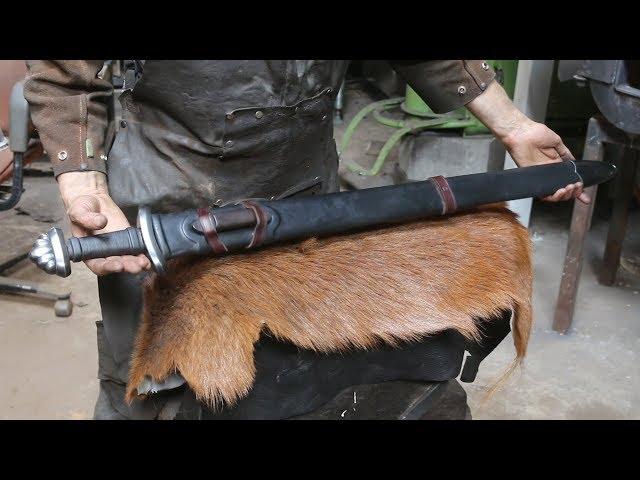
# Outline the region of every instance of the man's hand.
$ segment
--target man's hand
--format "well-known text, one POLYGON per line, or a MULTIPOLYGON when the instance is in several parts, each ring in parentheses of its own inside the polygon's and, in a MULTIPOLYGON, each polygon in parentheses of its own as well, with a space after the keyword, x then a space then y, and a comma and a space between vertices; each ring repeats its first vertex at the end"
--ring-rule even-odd
MULTIPOLYGON (((574 160, 573 156, 557 134, 543 124, 535 122, 527 117, 515 107, 500 85, 494 81, 485 92, 466 105, 468 109, 494 133, 502 142, 517 165, 521 167, 557 162, 565 160, 574 160)), ((576 198, 586 204, 590 202, 589 198, 583 191, 582 183, 578 182, 557 190, 553 195, 543 198, 548 201, 558 201, 576 198)))
MULTIPOLYGON (((565 160, 575 160, 568 148, 564 145, 560 137, 545 125, 531 120, 525 117, 511 132, 501 139, 509 153, 519 167, 529 166, 539 164, 558 162, 565 160)), ((583 186, 580 181, 560 189, 550 196, 543 198, 548 201, 559 201, 577 198, 585 204, 589 203, 590 199, 583 191, 583 186)))
MULTIPOLYGON (((103 173, 91 171, 89 172, 67 172, 58 176, 58 182, 64 204, 71 222, 72 232, 75 236, 80 237, 121 230, 131 226, 118 206, 113 202, 108 193, 106 178, 103 173)), ((146 255, 141 254, 137 256, 115 256, 99 259, 86 260, 86 265, 97 275, 120 272, 138 273, 151 267, 146 255)))

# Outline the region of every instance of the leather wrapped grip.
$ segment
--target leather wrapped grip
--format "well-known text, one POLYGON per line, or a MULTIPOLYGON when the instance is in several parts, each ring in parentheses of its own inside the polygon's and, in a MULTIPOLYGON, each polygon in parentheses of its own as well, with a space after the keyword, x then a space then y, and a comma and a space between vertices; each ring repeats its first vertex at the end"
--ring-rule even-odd
POLYGON ((147 253, 141 232, 138 228, 132 227, 128 227, 127 229, 88 237, 71 237, 66 242, 68 252, 70 260, 74 262, 97 258, 103 258, 111 256, 130 255, 136 255, 142 253, 147 253))

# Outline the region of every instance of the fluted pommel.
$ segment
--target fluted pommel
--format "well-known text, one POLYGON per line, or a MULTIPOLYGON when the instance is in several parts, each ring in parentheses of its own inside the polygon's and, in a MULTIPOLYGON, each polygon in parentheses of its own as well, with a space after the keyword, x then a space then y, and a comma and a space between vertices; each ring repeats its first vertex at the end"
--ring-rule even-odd
POLYGON ((29 257, 39 268, 51 274, 54 274, 56 265, 52 246, 49 237, 44 233, 39 236, 30 252, 29 257))
POLYGON ((45 234, 41 234, 36 241, 29 254, 29 258, 41 269, 50 274, 55 274, 59 276, 66 277, 71 273, 70 262, 68 256, 67 248, 64 242, 64 237, 60 228, 52 228, 45 234))

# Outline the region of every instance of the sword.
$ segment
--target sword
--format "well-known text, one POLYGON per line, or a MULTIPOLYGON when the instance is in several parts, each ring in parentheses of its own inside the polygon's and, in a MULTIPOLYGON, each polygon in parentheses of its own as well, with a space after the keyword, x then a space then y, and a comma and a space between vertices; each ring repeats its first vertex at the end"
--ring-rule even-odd
POLYGON ((146 207, 139 208, 138 227, 92 236, 64 238, 62 230, 55 227, 40 235, 28 256, 40 268, 48 273, 66 277, 71 273, 71 262, 111 256, 146 254, 158 273, 165 273, 167 260, 186 255, 222 255, 249 250, 272 244, 294 241, 316 236, 323 237, 450 214, 486 204, 523 198, 547 196, 571 183, 581 182, 587 187, 607 181, 615 175, 615 166, 601 161, 566 161, 556 163, 491 172, 450 177, 433 177, 428 180, 390 186, 320 195, 288 198, 277 200, 247 200, 223 207, 192 209, 176 213, 154 214, 146 207))

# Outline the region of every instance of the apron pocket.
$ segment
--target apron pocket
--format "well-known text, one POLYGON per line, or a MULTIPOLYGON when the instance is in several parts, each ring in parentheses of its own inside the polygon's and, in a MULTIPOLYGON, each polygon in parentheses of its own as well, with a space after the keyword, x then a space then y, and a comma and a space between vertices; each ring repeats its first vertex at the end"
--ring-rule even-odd
POLYGON ((225 118, 222 145, 223 150, 221 160, 226 161, 254 156, 263 156, 267 153, 271 156, 285 154, 291 145, 300 143, 300 135, 310 129, 324 132, 324 125, 331 114, 333 106, 331 88, 326 88, 316 95, 305 99, 293 105, 282 106, 248 107, 236 109, 226 113, 225 118))

